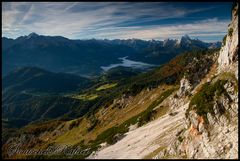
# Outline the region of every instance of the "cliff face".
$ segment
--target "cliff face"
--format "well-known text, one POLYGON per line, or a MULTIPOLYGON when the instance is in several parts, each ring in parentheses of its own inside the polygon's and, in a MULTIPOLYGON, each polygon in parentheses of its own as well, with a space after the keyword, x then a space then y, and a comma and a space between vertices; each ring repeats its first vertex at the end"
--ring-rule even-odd
MULTIPOLYGON (((210 89, 215 86, 217 82, 224 81, 223 85, 217 87, 213 93, 212 101, 212 108, 210 104, 205 104, 205 106, 197 107, 200 103, 196 104, 191 108, 189 106, 186 112, 185 124, 185 128, 179 130, 174 141, 172 141, 170 146, 154 157, 159 158, 211 158, 229 158, 234 159, 238 158, 238 85, 238 3, 232 11, 232 20, 228 28, 228 34, 223 42, 216 64, 217 68, 211 76, 206 75, 207 81, 203 79, 199 84, 200 87, 194 89, 189 92, 197 94, 201 92, 207 94, 211 91, 210 89), (202 84, 208 84, 208 88, 203 88, 202 84), (221 88, 223 92, 219 94, 218 91, 221 88)), ((193 102, 194 97, 189 98, 189 105, 193 102)), ((180 89, 184 89, 187 87, 182 83, 180 89)), ((186 82, 185 78, 181 82, 186 82)), ((199 102, 201 97, 198 95, 199 102)))
MULTIPOLYGON (((238 60, 238 47, 239 49, 238 40, 238 3, 232 11, 232 20, 228 27, 228 33, 225 39, 226 40, 223 40, 222 46, 218 60, 219 68, 219 72, 221 72, 225 70, 231 70, 231 68, 236 67, 232 64, 237 64, 238 60)), ((238 68, 234 68, 236 72, 237 72, 238 72, 238 68)), ((236 73, 236 77, 237 77, 237 73, 236 73)))
MULTIPOLYGON (((205 159, 210 158, 238 158, 238 100, 237 93, 234 89, 234 84, 232 80, 229 80, 224 86, 227 92, 227 95, 222 95, 219 99, 214 98, 213 113, 207 113, 207 119, 205 120, 203 116, 198 114, 195 110, 191 110, 185 118, 184 127, 179 129, 175 134, 175 140, 171 142, 170 146, 158 154, 155 158, 195 158, 199 159, 201 158, 205 159)), ((176 101, 179 102, 180 100, 176 101)))

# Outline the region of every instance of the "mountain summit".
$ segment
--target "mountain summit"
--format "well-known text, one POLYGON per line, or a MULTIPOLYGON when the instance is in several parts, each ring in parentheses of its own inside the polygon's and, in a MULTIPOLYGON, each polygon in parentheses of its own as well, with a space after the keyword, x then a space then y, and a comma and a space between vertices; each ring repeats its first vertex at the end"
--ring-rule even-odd
POLYGON ((34 32, 30 33, 27 37, 27 39, 33 38, 34 37, 38 37, 39 35, 34 32))
POLYGON ((181 38, 181 42, 191 42, 192 39, 186 34, 187 35, 182 36, 181 38))
POLYGON ((184 34, 186 35, 182 36, 182 38, 190 39, 189 35, 188 34, 184 34))

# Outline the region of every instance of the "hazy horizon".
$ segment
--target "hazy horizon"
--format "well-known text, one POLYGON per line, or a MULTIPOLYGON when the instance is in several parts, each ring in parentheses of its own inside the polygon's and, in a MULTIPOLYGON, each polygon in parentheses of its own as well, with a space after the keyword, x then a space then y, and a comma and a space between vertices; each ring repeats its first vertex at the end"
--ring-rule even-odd
MULTIPOLYGON (((73 39, 60 35, 52 35, 52 37, 57 36, 65 37, 66 38, 70 40, 83 40, 81 41, 87 40, 85 41, 90 40, 111 40, 109 41, 116 40, 135 40, 150 41, 163 41, 168 39, 173 40, 179 40, 182 38, 180 37, 175 39, 170 37, 165 39, 149 39, 145 40, 147 39, 131 38, 124 38, 126 39, 122 38, 124 39, 114 38, 110 39, 106 38, 92 38, 84 39, 78 38, 74 39, 73 37, 73 39)), ((24 37, 24 36, 26 37, 33 33, 37 34, 39 36, 50 36, 51 38, 51 35, 41 35, 34 32, 33 32, 31 33, 30 33, 26 35, 22 35, 18 37, 14 38, 6 37, 7 36, 2 36, 2 38, 6 38, 15 40, 16 39, 20 37, 24 37)), ((191 40, 192 39, 196 39, 195 40, 197 39, 201 41, 209 43, 222 42, 222 40, 210 41, 206 41, 196 38, 194 38, 190 35, 186 35, 189 36, 191 40)), ((185 35, 182 35, 183 38, 185 35)))

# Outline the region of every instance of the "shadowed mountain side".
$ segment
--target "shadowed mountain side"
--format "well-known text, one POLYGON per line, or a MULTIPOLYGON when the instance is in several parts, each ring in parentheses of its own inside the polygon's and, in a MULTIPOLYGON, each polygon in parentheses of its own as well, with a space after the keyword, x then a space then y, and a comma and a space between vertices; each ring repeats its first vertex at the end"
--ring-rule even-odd
POLYGON ((219 43, 206 43, 199 40, 192 39, 187 36, 182 37, 181 40, 172 40, 168 39, 163 41, 146 41, 137 39, 119 40, 98 40, 94 39, 88 40, 72 40, 59 36, 44 36, 33 33, 27 36, 22 36, 15 39, 2 38, 2 47, 3 68, 2 70, 4 75, 19 67, 34 66, 42 68, 50 71, 57 72, 71 73, 84 76, 99 76, 103 71, 100 66, 107 66, 111 64, 116 64, 121 62, 120 58, 128 56, 129 60, 158 65, 165 63, 177 55, 185 51, 189 51, 193 49, 219 48, 219 43))
POLYGON ((13 71, 3 78, 3 89, 10 89, 15 91, 30 90, 34 90, 40 92, 50 92, 54 93, 72 91, 78 89, 85 88, 91 86, 91 81, 88 79, 78 76, 70 74, 60 73, 54 73, 35 67, 25 67, 13 71))

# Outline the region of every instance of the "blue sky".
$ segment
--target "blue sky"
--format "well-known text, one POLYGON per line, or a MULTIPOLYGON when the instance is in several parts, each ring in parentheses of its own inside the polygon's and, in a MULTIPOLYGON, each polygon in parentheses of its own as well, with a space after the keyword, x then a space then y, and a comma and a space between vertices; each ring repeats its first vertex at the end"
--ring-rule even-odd
POLYGON ((231 19, 231 3, 225 2, 214 2, 210 3, 192 2, 173 2, 169 3, 165 2, 2 2, 2 36, 11 38, 15 38, 20 36, 27 35, 32 32, 35 32, 41 35, 60 35, 72 39, 89 39, 93 38, 100 39, 129 39, 134 38, 148 40, 154 39, 163 40, 168 38, 177 39, 186 34, 193 38, 197 38, 201 40, 209 42, 216 41, 221 41, 223 37, 227 32, 227 27, 231 19))

